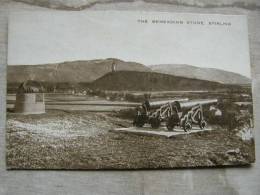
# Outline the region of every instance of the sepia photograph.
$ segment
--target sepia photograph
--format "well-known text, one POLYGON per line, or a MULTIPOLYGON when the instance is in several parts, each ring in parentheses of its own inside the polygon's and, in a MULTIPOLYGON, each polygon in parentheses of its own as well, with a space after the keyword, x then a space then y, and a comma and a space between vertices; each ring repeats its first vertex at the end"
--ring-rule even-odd
POLYGON ((199 14, 132 11, 85 11, 81 12, 63 11, 25 11, 10 14, 8 32, 7 102, 6 127, 6 161, 8 169, 84 169, 88 170, 105 169, 160 169, 248 165, 255 162, 253 107, 251 69, 246 16, 240 15, 199 14))

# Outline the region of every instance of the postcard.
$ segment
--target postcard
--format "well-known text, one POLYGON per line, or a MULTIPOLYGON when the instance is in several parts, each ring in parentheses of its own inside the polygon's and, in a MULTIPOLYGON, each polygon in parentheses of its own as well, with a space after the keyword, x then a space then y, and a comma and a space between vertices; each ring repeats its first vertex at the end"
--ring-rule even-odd
POLYGON ((7 86, 6 159, 7 169, 135 169, 166 169, 173 168, 247 165, 255 161, 253 129, 253 109, 249 47, 246 15, 196 14, 160 12, 126 11, 23 11, 9 14, 7 86))

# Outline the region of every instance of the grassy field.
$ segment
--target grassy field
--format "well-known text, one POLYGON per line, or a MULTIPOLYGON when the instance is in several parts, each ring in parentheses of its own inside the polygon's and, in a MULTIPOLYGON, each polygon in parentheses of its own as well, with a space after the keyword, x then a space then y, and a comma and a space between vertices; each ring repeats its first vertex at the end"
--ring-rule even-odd
POLYGON ((7 129, 6 133, 7 145, 7 167, 10 169, 126 169, 162 168, 227 165, 247 164, 254 161, 254 143, 253 139, 243 141, 240 136, 236 136, 237 132, 224 129, 220 130, 207 131, 190 135, 180 135, 170 139, 161 137, 135 135, 109 132, 109 130, 118 127, 127 127, 132 125, 131 120, 119 117, 120 115, 113 113, 77 111, 48 110, 46 114, 36 115, 20 115, 12 113, 7 113, 7 129))

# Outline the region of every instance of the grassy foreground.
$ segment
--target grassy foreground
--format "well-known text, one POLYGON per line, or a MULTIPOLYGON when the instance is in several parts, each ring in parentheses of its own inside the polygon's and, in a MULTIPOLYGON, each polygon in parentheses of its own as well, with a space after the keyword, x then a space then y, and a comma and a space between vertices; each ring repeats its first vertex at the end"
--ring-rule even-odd
POLYGON ((109 132, 109 130, 116 127, 131 126, 131 121, 117 117, 107 113, 94 113, 82 111, 55 111, 53 110, 41 115, 19 115, 8 112, 7 119, 7 129, 6 133, 7 145, 6 160, 8 169, 132 169, 155 168, 190 167, 200 166, 233 165, 246 164, 254 162, 254 140, 244 141, 232 131, 224 130, 215 130, 186 135, 180 135, 173 138, 168 138, 152 136, 145 136, 119 133, 109 132))

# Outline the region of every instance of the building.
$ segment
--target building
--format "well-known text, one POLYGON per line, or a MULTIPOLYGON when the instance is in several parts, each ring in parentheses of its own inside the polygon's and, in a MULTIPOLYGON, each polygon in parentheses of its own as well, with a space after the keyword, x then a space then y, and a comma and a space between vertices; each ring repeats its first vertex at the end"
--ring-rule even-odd
POLYGON ((16 94, 16 99, 14 111, 15 113, 28 114, 38 114, 45 113, 45 106, 44 93, 44 89, 42 85, 35 81, 29 80, 24 82, 19 86, 19 87, 16 94))

